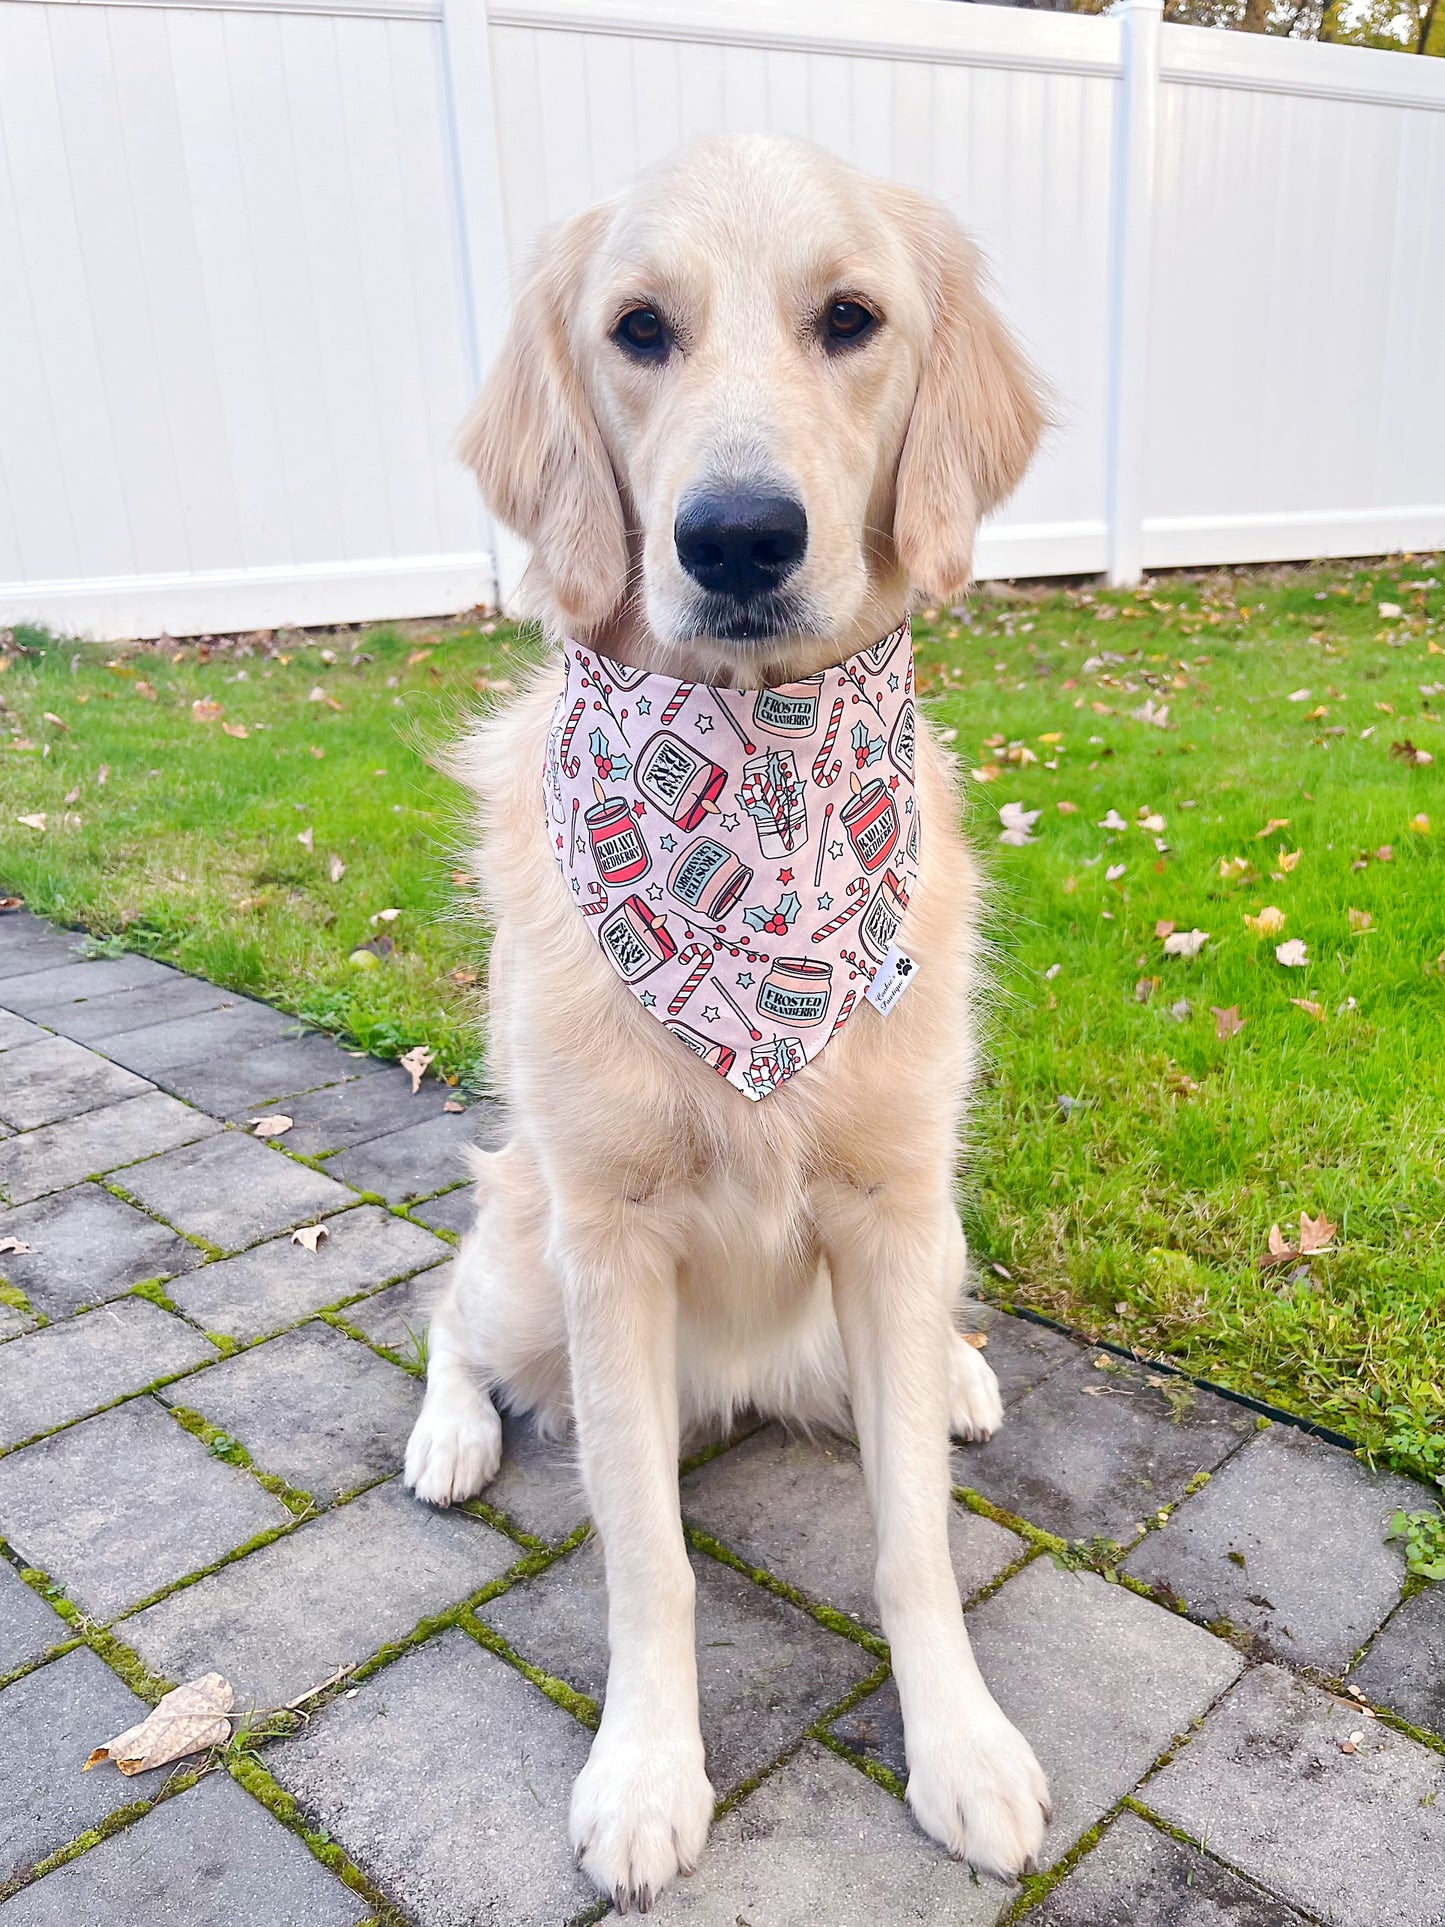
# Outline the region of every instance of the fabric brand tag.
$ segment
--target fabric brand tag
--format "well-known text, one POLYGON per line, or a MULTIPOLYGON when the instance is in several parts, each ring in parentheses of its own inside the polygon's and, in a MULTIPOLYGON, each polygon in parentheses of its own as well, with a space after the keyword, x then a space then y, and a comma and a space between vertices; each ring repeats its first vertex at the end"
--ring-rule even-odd
POLYGON ((894 944, 889 948, 865 994, 866 998, 885 1016, 891 1013, 916 975, 918 966, 914 960, 904 953, 894 944))

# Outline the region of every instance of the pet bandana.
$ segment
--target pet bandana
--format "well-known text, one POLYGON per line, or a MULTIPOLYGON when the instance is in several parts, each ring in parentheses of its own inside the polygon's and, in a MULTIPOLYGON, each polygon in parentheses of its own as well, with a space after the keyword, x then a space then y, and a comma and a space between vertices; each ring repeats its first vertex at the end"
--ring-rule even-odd
POLYGON ((919 825, 914 779, 915 718, 912 641, 906 624, 858 656, 799 682, 749 691, 693 685, 615 663, 572 641, 565 646, 565 683, 547 739, 545 800, 558 863, 603 955, 640 1003, 686 1047, 750 1099, 761 1099, 815 1058, 854 1014, 860 996, 897 987, 896 936, 917 874, 919 825))

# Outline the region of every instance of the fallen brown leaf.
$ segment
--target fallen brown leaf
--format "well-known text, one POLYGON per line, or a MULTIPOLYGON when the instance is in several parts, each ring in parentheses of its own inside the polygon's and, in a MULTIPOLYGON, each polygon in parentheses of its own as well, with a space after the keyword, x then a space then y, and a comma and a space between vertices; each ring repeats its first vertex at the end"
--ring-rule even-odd
POLYGON ((1215 1022, 1217 1039, 1225 1040, 1239 1033, 1245 1026, 1248 1020, 1241 1018, 1238 1005, 1225 1008, 1211 1007, 1215 1022))
POLYGON ((346 865, 338 855, 334 854, 329 859, 329 872, 331 881, 336 884, 342 880, 346 872, 346 865))
POLYGON ((1256 915, 1244 914, 1244 921, 1247 927, 1256 934, 1263 937, 1277 936, 1284 927, 1287 920, 1285 913, 1275 906, 1265 906, 1256 915))
POLYGON ((1416 766, 1429 766, 1434 760, 1432 753, 1417 747, 1409 738, 1391 744, 1390 753, 1403 761, 1416 766))
POLYGON ((1080 805, 1066 799, 1058 802, 1056 806, 1059 813, 1068 814, 1079 813, 1080 805))
POLYGON ((1322 1211, 1317 1218, 1312 1219, 1302 1212, 1300 1218, 1300 1237, 1299 1244, 1301 1252, 1307 1254, 1322 1252, 1330 1247, 1338 1228, 1335 1224, 1331 1223, 1322 1211))
POLYGON ((1326 1009, 1324 1005, 1307 999, 1297 998, 1291 998, 1290 1002, 1304 1011, 1317 1022, 1324 1022, 1326 1014, 1326 1009))
POLYGON ((988 1344, 988 1334, 983 1332, 963 1332, 958 1335, 965 1344, 975 1349, 981 1350, 986 1348, 988 1344))
POLYGON ((1175 931, 1164 939, 1164 947, 1166 955, 1191 959, 1197 957, 1208 939, 1209 933, 1194 929, 1187 932, 1175 931))
POLYGON ((41 832, 46 831, 48 820, 46 812, 33 812, 18 815, 16 821, 25 826, 41 832))
POLYGON ((1352 932, 1361 933, 1371 929, 1374 921, 1372 913, 1351 906, 1348 910, 1348 917, 1349 927, 1352 932))
POLYGON ((465 968, 457 968, 450 973, 450 979, 457 987, 466 988, 474 986, 479 980, 479 972, 473 969, 465 968))
POLYGON ((1417 834, 1430 834, 1431 821, 1428 815, 1420 813, 1411 819, 1408 827, 1417 834))
POLYGON ((234 1702, 233 1688, 220 1674, 211 1673, 177 1687, 163 1697, 147 1718, 94 1750, 84 1764, 83 1771, 112 1760, 123 1775, 130 1777, 182 1757, 228 1743, 231 1733, 230 1710, 234 1702))
POLYGON ((44 719, 65 733, 70 733, 70 725, 58 715, 46 710, 43 714, 44 719))
POLYGON ((297 834, 296 840, 310 853, 314 850, 314 829, 309 825, 305 830, 297 834))
POLYGON ((1306 967, 1309 961, 1307 945, 1304 941, 1297 938, 1276 945, 1275 954, 1278 962, 1285 967, 1300 968, 1306 967))
POLYGON ((266 1139, 278 1137, 293 1128, 294 1119, 282 1113, 250 1118, 254 1135, 259 1138, 266 1139))
POLYGON ((1300 862, 1302 855, 1302 848, 1289 853, 1282 844, 1279 851, 1278 861, 1281 872, 1287 874, 1293 872, 1300 862))
POLYGON ((14 1237, 7 1237, 0 1240, 0 1256, 9 1255, 20 1255, 31 1252, 32 1248, 29 1244, 14 1237))
POLYGON ((466 1108, 464 1104, 453 1099, 449 1099, 444 1102, 443 1109, 444 1113, 459 1114, 464 1113, 466 1108))
POLYGON ((136 693, 144 699, 155 703, 158 699, 157 690, 148 681, 138 680, 136 684, 136 693))
POLYGON ((435 1054, 432 1050, 424 1046, 417 1046, 400 1057, 399 1064, 410 1074, 412 1082, 412 1094, 417 1094, 423 1077, 435 1054))
POLYGON ((1175 931, 1177 926, 1173 921, 1162 919, 1156 921, 1154 932, 1156 939, 1163 941, 1171 936, 1175 931))
POLYGON ((249 731, 244 724, 236 722, 224 722, 222 726, 224 733, 231 737, 239 739, 248 739, 249 731))
POLYGON ((1374 859, 1379 862, 1386 863, 1392 862, 1394 854, 1392 845, 1385 844, 1378 847, 1373 853, 1374 859))
POLYGON ((1272 817, 1261 831, 1255 833, 1254 840, 1266 840, 1282 828, 1289 827, 1290 819, 1272 817))
POLYGON ((193 719, 200 722, 209 722, 221 719, 224 714, 224 707, 220 702, 209 699, 197 699, 193 701, 191 711, 193 719))
POLYGON ((329 1240, 329 1231, 325 1225, 318 1224, 299 1227, 292 1232, 291 1243, 301 1246, 311 1253, 316 1253, 321 1242, 329 1240))

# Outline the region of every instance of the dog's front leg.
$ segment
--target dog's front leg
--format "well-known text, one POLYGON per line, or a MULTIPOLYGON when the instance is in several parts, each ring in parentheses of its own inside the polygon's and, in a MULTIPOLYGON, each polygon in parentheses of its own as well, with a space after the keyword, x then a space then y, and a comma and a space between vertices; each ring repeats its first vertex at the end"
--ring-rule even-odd
POLYGON ((876 1591, 903 1710, 910 1807, 922 1827, 954 1855, 1010 1880, 1028 1867, 1040 1849, 1048 1805, 1045 1779, 1026 1741, 1007 1720, 984 1684, 970 1647, 948 1549, 949 1425, 950 1296, 939 1288, 954 1213, 945 1188, 904 1177, 863 1190, 840 1184, 824 1202, 825 1234, 835 1305, 850 1373, 852 1403, 877 1535, 876 1591))
POLYGON ((678 1485, 678 1406, 676 1368, 677 1266, 664 1240, 632 1214, 628 1222, 564 1229, 559 1252, 565 1294, 576 1420, 584 1479, 604 1551, 608 1593, 610 1662, 602 1720, 588 1760, 574 1787, 570 1832, 579 1862, 624 1915, 634 1903, 643 1913, 674 1873, 692 1871, 704 1845, 713 1805, 699 1727, 694 1626, 694 1581, 682 1534, 678 1485))

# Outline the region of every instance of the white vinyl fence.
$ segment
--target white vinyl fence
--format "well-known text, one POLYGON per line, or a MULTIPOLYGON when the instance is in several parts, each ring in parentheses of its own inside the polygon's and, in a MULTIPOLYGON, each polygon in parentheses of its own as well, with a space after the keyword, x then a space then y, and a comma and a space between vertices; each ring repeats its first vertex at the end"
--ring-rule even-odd
POLYGON ((541 228, 613 190, 680 143, 716 130, 785 129, 942 197, 984 245, 1006 309, 1060 397, 1062 421, 1038 467, 980 544, 985 575, 1105 572, 1124 583, 1151 567, 1445 546, 1445 62, 1161 24, 1158 0, 1127 0, 1107 18, 911 0, 0 0, 0 616, 106 637, 445 613, 506 592, 516 567, 450 452, 455 427, 501 334, 512 279, 541 228))

